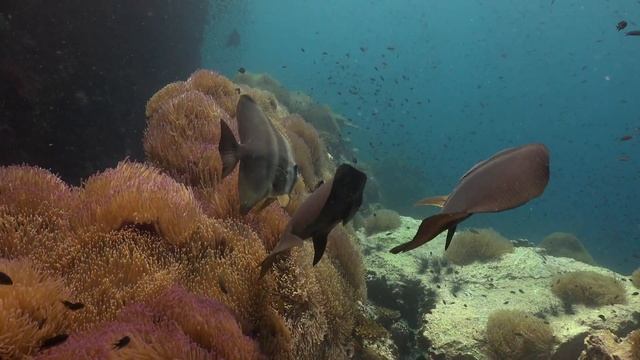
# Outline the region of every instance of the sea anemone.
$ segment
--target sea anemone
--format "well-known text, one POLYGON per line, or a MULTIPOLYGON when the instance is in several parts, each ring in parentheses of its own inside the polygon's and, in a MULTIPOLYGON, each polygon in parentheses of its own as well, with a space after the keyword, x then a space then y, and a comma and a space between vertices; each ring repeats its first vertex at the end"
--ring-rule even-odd
POLYGON ((372 212, 364 221, 364 227, 366 235, 370 235, 381 232, 394 230, 401 226, 401 219, 399 213, 393 210, 387 209, 377 209, 372 212))
POLYGON ((595 264, 594 260, 580 241, 575 235, 568 233, 556 232, 549 235, 543 239, 539 246, 547 250, 547 254, 556 257, 568 257, 589 264, 595 264))
POLYGON ((163 105, 172 99, 188 91, 189 87, 186 82, 182 81, 179 81, 168 84, 161 89, 156 92, 148 101, 146 105, 146 109, 145 113, 148 118, 155 114, 157 111, 163 107, 163 105))
POLYGON ((560 275, 554 278, 551 287, 552 292, 566 304, 583 304, 589 306, 595 307, 614 304, 622 304, 626 303, 626 293, 624 287, 621 282, 611 277, 607 276, 591 271, 576 271, 560 275))
POLYGON ((180 244, 188 241, 192 233, 203 216, 202 210, 195 199, 191 190, 154 168, 146 165, 125 161, 120 163, 117 167, 92 176, 85 183, 80 196, 82 205, 79 217, 80 225, 86 226, 93 225, 104 232, 120 229, 131 225, 152 228, 165 239, 174 244, 180 244))
POLYGON ((185 183, 202 186, 215 186, 221 174, 222 166, 221 159, 217 148, 220 136, 220 120, 224 121, 234 128, 236 122, 231 120, 227 114, 212 98, 197 91, 188 91, 169 100, 149 118, 144 139, 144 146, 147 156, 154 164, 170 173, 173 177, 185 183))
POLYGON ((74 192, 61 179, 47 170, 32 166, 17 165, 13 166, 0 167, 0 207, 4 207, 11 213, 31 215, 40 215, 62 217, 66 216, 74 201, 74 192))
POLYGON ((505 238, 493 229, 476 229, 457 232, 450 246, 445 253, 445 257, 454 264, 461 265, 466 265, 476 261, 485 262, 497 259, 503 255, 514 251, 514 248, 510 241, 505 238))
POLYGON ((526 313, 521 311, 511 310, 497 310, 490 314, 486 327, 486 336, 489 349, 495 359, 547 359, 550 357, 554 341, 552 330, 544 321, 526 313))
POLYGON ((631 276, 631 280, 635 287, 640 288, 640 267, 633 272, 631 276))
POLYGON ((33 354, 41 345, 43 340, 67 332, 74 319, 73 313, 63 305, 63 300, 73 300, 71 294, 64 286, 62 281, 44 274, 35 268, 29 261, 0 259, 0 271, 9 276, 14 284, 10 285, 0 285, 0 358, 22 358, 33 354))
POLYGON ((235 117, 236 106, 239 96, 235 84, 223 76, 209 70, 201 69, 192 74, 186 82, 191 89, 196 90, 213 98, 213 99, 230 117, 235 117))

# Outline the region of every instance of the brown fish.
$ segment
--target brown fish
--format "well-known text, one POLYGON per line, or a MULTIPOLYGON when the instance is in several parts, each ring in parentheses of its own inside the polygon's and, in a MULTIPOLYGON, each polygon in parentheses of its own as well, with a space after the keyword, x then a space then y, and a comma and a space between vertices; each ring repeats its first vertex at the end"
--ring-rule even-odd
POLYGON ((61 344, 65 342, 68 339, 69 335, 67 334, 60 334, 44 340, 41 345, 40 350, 44 350, 61 344))
POLYGON ((5 273, 4 272, 0 272, 0 285, 13 285, 13 282, 11 278, 5 273))
POLYGON ((333 178, 321 184, 298 208, 292 217, 277 245, 261 264, 261 277, 268 271, 278 254, 293 247, 302 245, 304 239, 313 238, 314 254, 313 265, 317 264, 322 257, 325 250, 328 236, 332 229, 340 222, 345 224, 352 219, 362 203, 363 192, 367 177, 364 173, 347 164, 343 164, 338 167, 333 178))
POLYGON ((62 302, 65 307, 72 311, 76 311, 84 308, 85 306, 83 303, 79 302, 75 303, 68 301, 64 300, 62 302))
MULTIPOLYGON (((475 213, 498 212, 518 207, 539 196, 543 193, 549 179, 549 153, 547 147, 541 144, 531 144, 504 150, 494 155, 490 158, 475 165, 461 178, 457 186, 443 204, 441 212, 422 221, 417 233, 411 241, 391 249, 392 254, 409 251, 431 240, 444 231, 448 229, 445 251, 449 246, 458 224, 475 213)), ((418 203, 438 203, 427 199, 418 203)))
POLYGON ((255 206, 260 203, 260 208, 266 207, 275 199, 290 193, 297 179, 298 167, 294 162, 293 155, 289 143, 284 137, 274 126, 270 120, 251 97, 245 94, 240 96, 237 106, 237 114, 238 130, 241 143, 237 142, 233 133, 225 122, 221 120, 221 131, 219 149, 223 164, 222 177, 228 176, 239 162, 238 188, 240 200, 240 212, 245 215, 255 206))
POLYGON ((123 348, 129 344, 131 340, 132 339, 128 336, 124 336, 115 343, 113 345, 114 349, 118 350, 123 348))

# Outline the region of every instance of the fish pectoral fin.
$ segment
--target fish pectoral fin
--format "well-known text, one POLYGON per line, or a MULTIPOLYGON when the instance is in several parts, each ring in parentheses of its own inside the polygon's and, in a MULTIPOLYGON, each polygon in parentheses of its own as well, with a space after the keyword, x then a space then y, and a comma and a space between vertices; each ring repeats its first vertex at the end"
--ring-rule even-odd
POLYGON ((323 255, 326 249, 328 233, 326 231, 321 233, 317 233, 313 235, 314 255, 313 264, 314 266, 319 262, 323 255))
POLYGON ((442 213, 434 215, 423 220, 415 236, 411 241, 395 247, 390 250, 390 252, 395 254, 408 251, 416 248, 430 241, 445 230, 455 226, 462 221, 471 215, 471 214, 464 212, 458 213, 442 213))
POLYGON ((287 207, 289 203, 291 198, 290 195, 286 194, 285 195, 281 195, 277 197, 278 202, 281 207, 287 207))
POLYGON ((259 266, 261 267, 260 278, 262 278, 269 270, 279 254, 292 248, 303 244, 303 240, 287 231, 283 234, 275 248, 271 252, 262 262, 259 266))
POLYGON ((447 250, 451 242, 456 230, 457 226, 457 224, 456 224, 449 228, 447 233, 445 247, 445 251, 447 250))
POLYGON ((218 148, 222 162, 222 179, 227 176, 233 171, 239 160, 239 145, 232 131, 224 120, 220 120, 220 125, 221 129, 220 134, 220 138, 218 148))
POLYGON ((413 205, 415 206, 434 206, 442 208, 446 202, 448 198, 448 195, 442 195, 440 196, 436 196, 427 198, 420 200, 413 205))

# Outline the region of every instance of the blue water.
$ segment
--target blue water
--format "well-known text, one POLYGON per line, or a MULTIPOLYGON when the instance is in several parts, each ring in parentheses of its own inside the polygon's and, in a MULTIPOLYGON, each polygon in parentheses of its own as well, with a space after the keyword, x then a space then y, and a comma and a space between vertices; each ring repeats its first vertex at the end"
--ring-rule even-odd
MULTIPOLYGON (((426 174, 415 183, 415 194, 403 194, 412 199, 449 192, 468 167, 505 147, 532 142, 543 142, 552 150, 551 181, 543 197, 511 212, 475 216, 465 225, 494 228, 511 238, 525 237, 537 242, 551 231, 575 232, 600 264, 628 273, 640 264, 640 102, 636 99, 640 84, 640 37, 626 37, 614 27, 622 18, 630 22, 627 30, 640 29, 640 3, 633 1, 473 1, 469 0, 425 1, 293 1, 246 1, 223 18, 218 18, 204 38, 203 65, 233 76, 240 65, 249 71, 269 73, 290 89, 301 89, 354 121, 361 128, 350 133, 362 160, 372 163, 389 156, 426 174), (241 46, 220 51, 220 46, 235 27, 241 35, 241 46), (630 141, 619 141, 623 135, 633 135, 630 141), (358 95, 349 94, 351 87, 358 95)), ((433 212, 419 209, 423 217, 433 212)), ((383 189, 394 184, 382 183, 383 189)))

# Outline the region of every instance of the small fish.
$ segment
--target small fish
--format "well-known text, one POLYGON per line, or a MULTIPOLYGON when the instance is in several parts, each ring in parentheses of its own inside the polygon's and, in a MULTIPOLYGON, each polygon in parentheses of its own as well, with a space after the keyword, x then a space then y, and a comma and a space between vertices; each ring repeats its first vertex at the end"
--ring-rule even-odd
POLYGON ((525 337, 523 336, 525 335, 519 332, 514 332, 514 335, 521 337, 525 337))
POLYGON ((395 254, 408 251, 416 248, 431 240, 441 233, 447 231, 445 251, 449 246, 456 230, 457 225, 475 213, 483 213, 500 212, 518 207, 539 196, 543 193, 549 180, 549 150, 542 144, 531 144, 518 147, 506 149, 475 165, 464 174, 455 188, 451 195, 447 196, 440 213, 423 220, 415 236, 411 241, 393 248, 389 251, 395 254))
POLYGON ((312 238, 314 247, 314 254, 313 265, 317 264, 323 256, 327 242, 327 238, 332 229, 340 222, 344 224, 351 220, 362 204, 363 193, 367 178, 366 174, 347 164, 343 164, 338 167, 333 178, 324 183, 305 199, 293 215, 277 245, 261 264, 261 277, 265 275, 275 260, 277 254, 302 244, 305 239, 312 238))
POLYGON ((0 285, 13 285, 13 282, 11 278, 5 273, 4 272, 0 272, 0 285))
POLYGON ((365 52, 367 51, 367 48, 365 47, 360 47, 360 51, 364 53, 365 52))
POLYGON ((631 135, 625 135, 623 136, 618 140, 623 141, 627 141, 632 139, 634 137, 631 135))
POLYGON ((75 303, 64 300, 62 302, 67 309, 74 311, 79 310, 84 308, 85 306, 83 303, 79 302, 75 303))
POLYGON ((65 342, 68 339, 69 335, 67 334, 60 334, 44 340, 41 345, 40 350, 44 350, 61 344, 65 342))
POLYGON ((240 201, 240 213, 245 215, 258 204, 260 210, 266 207, 278 197, 290 194, 297 179, 298 173, 298 168, 293 159, 293 154, 288 142, 284 137, 274 126, 270 120, 251 97, 245 94, 240 96, 237 106, 236 116, 241 143, 238 143, 232 131, 224 121, 220 121, 221 131, 219 146, 219 150, 222 160, 222 176, 226 177, 231 173, 239 162, 238 188, 240 201))
POLYGON ((246 70, 244 67, 240 67, 237 71, 241 74, 245 74, 246 70))
POLYGON ((634 31, 630 31, 626 32, 625 36, 640 36, 640 30, 632 30, 634 31))
POLYGON ((131 339, 129 336, 124 336, 115 343, 113 344, 113 348, 117 350, 121 349, 128 345, 130 343, 131 339))
POLYGON ((301 52, 305 53, 305 49, 304 48, 300 48, 301 52))
POLYGON ((606 319, 604 315, 601 314, 597 316, 603 321, 606 321, 606 319))
POLYGON ((619 22, 618 22, 616 26, 617 31, 620 31, 626 28, 628 24, 627 21, 623 20, 619 22))

